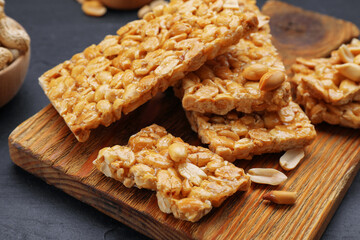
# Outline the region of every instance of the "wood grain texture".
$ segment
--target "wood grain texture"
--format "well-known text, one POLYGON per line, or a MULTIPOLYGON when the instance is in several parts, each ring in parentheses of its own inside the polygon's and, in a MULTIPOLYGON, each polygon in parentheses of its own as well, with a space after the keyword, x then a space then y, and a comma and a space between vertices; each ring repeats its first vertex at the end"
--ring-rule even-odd
POLYGON ((320 57, 325 57, 329 55, 331 51, 337 48, 344 42, 348 42, 353 38, 359 36, 360 32, 357 26, 350 22, 339 19, 322 14, 306 10, 280 1, 270 0, 265 3, 261 11, 266 15, 270 16, 270 22, 271 32, 273 36, 273 43, 280 53, 283 58, 284 63, 287 70, 295 61, 296 57, 303 57, 307 58, 320 57))
MULTIPOLYGON (((12 160, 20 167, 62 190, 70 195, 146 235, 158 239, 319 239, 360 167, 360 131, 323 124, 316 127, 318 135, 314 143, 306 148, 306 157, 296 169, 284 173, 290 178, 282 185, 277 187, 253 184, 251 190, 245 193, 240 192, 227 199, 221 207, 214 209, 196 224, 175 219, 172 215, 163 214, 158 208, 155 194, 149 190, 128 189, 118 182, 103 175, 93 167, 92 162, 101 148, 118 144, 122 145, 127 143, 129 137, 148 125, 155 123, 165 127, 172 134, 193 145, 201 144, 196 135, 189 126, 179 100, 174 97, 172 90, 168 90, 107 128, 101 127, 93 132, 87 142, 79 144, 51 104, 17 127, 9 137, 9 147, 12 160), (293 206, 284 206, 263 202, 261 198, 264 193, 273 189, 296 191, 300 194, 297 203, 293 206)), ((278 161, 281 154, 267 154, 255 157, 252 161, 236 161, 237 165, 247 170, 254 167, 270 167, 281 170, 278 161)), ((293 42, 293 49, 304 47, 293 42)), ((327 53, 335 47, 330 43, 327 53)), ((286 56, 294 58, 289 52, 286 56)))
MULTIPOLYGON (((285 184, 279 187, 272 187, 254 184, 249 192, 245 193, 240 192, 226 200, 222 206, 213 210, 199 222, 194 224, 176 219, 169 215, 163 213, 158 209, 155 195, 152 191, 125 188, 122 184, 104 176, 91 165, 100 148, 117 144, 126 144, 130 135, 134 134, 144 127, 154 122, 167 128, 173 135, 181 137, 191 144, 198 144, 199 140, 191 130, 186 120, 179 100, 173 96, 171 89, 108 128, 97 129, 86 144, 77 142, 59 115, 50 105, 23 123, 13 131, 9 139, 10 153, 14 162, 27 171, 42 178, 48 183, 54 185, 70 195, 94 207, 108 215, 151 237, 158 239, 213 239, 262 239, 319 238, 358 170, 360 165, 360 131, 322 124, 317 127, 318 137, 312 145, 306 148, 307 156, 296 169, 285 173, 289 178, 285 184), (299 195, 297 204, 293 206, 283 206, 262 202, 261 197, 266 191, 275 189, 297 191, 299 195)), ((278 161, 280 154, 268 154, 255 157, 252 161, 238 161, 237 165, 247 170, 253 167, 271 167, 281 170, 278 161)))

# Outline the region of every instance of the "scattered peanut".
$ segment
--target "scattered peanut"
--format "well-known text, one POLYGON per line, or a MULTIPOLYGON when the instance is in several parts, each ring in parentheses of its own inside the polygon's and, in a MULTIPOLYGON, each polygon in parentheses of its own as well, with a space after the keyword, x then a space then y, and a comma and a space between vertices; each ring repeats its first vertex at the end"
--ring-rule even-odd
POLYGON ((263 184, 274 185, 278 185, 282 183, 286 180, 287 180, 287 176, 281 172, 275 169, 271 168, 253 168, 248 171, 247 175, 249 176, 251 181, 256 183, 263 184))
POLYGON ((344 63, 346 64, 336 65, 335 67, 342 75, 356 82, 360 82, 360 66, 354 63, 344 63))
POLYGON ((303 158, 304 158, 305 154, 303 149, 293 149, 286 151, 286 152, 280 159, 280 166, 285 170, 290 170, 294 169, 303 158))
POLYGON ((339 56, 342 61, 342 62, 346 63, 350 63, 353 62, 354 58, 354 56, 346 45, 343 44, 339 49, 339 56))
POLYGON ((100 2, 96 0, 90 0, 92 1, 87 1, 83 2, 82 7, 83 12, 87 15, 96 17, 100 17, 104 15, 107 11, 106 7, 100 2))
POLYGON ((268 67, 266 65, 260 64, 254 64, 245 68, 243 74, 246 79, 255 81, 259 81, 264 74, 268 71, 268 67))
POLYGON ((278 71, 273 71, 265 73, 262 77, 261 77, 259 85, 260 90, 265 91, 269 91, 273 90, 277 88, 286 80, 286 76, 284 72, 278 71))
POLYGON ((179 143, 174 143, 169 146, 169 154, 172 160, 178 162, 186 159, 188 154, 188 150, 186 145, 183 143, 177 142, 179 143))
POLYGON ((271 191, 263 195, 263 199, 266 200, 279 204, 293 204, 296 202, 297 198, 297 194, 296 192, 282 191, 271 191))

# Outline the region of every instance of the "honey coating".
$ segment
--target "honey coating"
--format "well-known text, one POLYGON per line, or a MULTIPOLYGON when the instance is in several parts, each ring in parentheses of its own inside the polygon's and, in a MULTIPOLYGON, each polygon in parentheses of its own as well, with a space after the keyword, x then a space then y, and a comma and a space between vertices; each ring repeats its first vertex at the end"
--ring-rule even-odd
POLYGON ((226 53, 206 62, 200 69, 189 74, 180 82, 175 87, 176 95, 182 99, 182 103, 185 110, 203 113, 212 113, 220 115, 224 115, 233 110, 248 113, 265 110, 272 111, 278 110, 282 107, 287 105, 290 100, 290 84, 285 82, 286 78, 285 69, 277 51, 272 44, 268 17, 261 14, 254 1, 248 0, 244 3, 250 7, 257 14, 259 21, 259 31, 251 34, 247 37, 240 40, 238 44, 229 47, 226 53), (261 77, 267 76, 266 80, 261 77))
POLYGON ((289 105, 282 108, 278 111, 271 112, 267 111, 246 114, 233 111, 224 116, 211 114, 204 114, 196 112, 187 111, 187 116, 191 125, 193 130, 197 133, 203 144, 209 144, 209 149, 222 157, 226 160, 232 162, 237 159, 250 159, 255 155, 270 153, 279 152, 308 145, 316 138, 316 130, 300 107, 295 102, 290 102, 289 105))
POLYGON ((122 27, 117 31, 117 35, 107 36, 97 45, 92 45, 70 59, 43 74, 39 79, 40 84, 53 105, 65 121, 78 140, 82 142, 87 140, 91 130, 101 125, 108 126, 115 121, 121 118, 122 113, 127 114, 150 99, 158 92, 163 91, 184 77, 185 73, 196 70, 207 60, 212 59, 223 52, 229 46, 238 42, 240 38, 256 30, 258 23, 257 17, 242 1, 220 0, 201 1, 197 0, 172 0, 170 4, 156 7, 153 12, 145 15, 144 19, 131 22, 122 27))
POLYGON ((304 107, 306 113, 314 124, 320 123, 324 121, 330 124, 339 125, 355 128, 360 128, 360 41, 357 39, 353 39, 350 44, 341 46, 340 48, 332 52, 330 58, 306 59, 298 58, 297 63, 292 66, 294 77, 290 80, 296 86, 296 101, 304 107))
POLYGON ((297 85, 299 85, 314 98, 333 105, 342 105, 354 101, 360 101, 360 40, 356 39, 353 39, 350 44, 341 46, 338 50, 333 51, 330 58, 307 59, 299 58, 297 59, 297 63, 292 66, 292 70, 295 76, 290 80, 297 85), (354 68, 348 68, 349 65, 354 68))
POLYGON ((249 176, 245 175, 244 170, 233 165, 208 149, 201 147, 192 146, 166 132, 164 128, 154 124, 142 130, 130 138, 127 146, 119 146, 107 147, 100 150, 97 159, 93 162, 97 169, 104 173, 107 176, 115 179, 121 182, 127 187, 134 187, 143 188, 155 191, 157 198, 159 207, 162 212, 171 213, 177 218, 193 222, 197 221, 205 215, 214 207, 218 207, 228 197, 232 195, 237 191, 246 191, 250 186, 249 176))
POLYGON ((356 128, 360 128, 360 102, 350 102, 343 105, 333 105, 325 102, 325 101, 317 99, 311 96, 309 92, 304 89, 302 83, 297 87, 296 94, 296 100, 299 104, 303 106, 307 115, 313 124, 318 124, 322 122, 326 122, 333 125, 339 125, 347 127, 356 128))

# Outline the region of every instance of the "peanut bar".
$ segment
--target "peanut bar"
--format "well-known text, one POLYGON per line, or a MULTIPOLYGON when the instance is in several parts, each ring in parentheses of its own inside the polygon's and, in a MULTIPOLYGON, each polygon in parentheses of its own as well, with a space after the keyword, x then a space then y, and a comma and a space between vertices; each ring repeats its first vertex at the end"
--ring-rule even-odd
POLYGON ((356 39, 353 39, 350 44, 341 46, 338 50, 333 51, 330 58, 307 59, 301 58, 297 58, 297 63, 292 66, 292 70, 295 76, 290 80, 298 86, 301 85, 302 91, 298 92, 300 94, 307 92, 312 98, 320 100, 326 104, 337 105, 343 105, 355 101, 360 101, 360 40, 356 39))
POLYGON ((232 195, 237 191, 246 191, 250 186, 250 182, 249 177, 245 174, 243 169, 237 167, 205 148, 201 147, 192 146, 166 132, 164 128, 154 124, 142 130, 130 138, 127 146, 117 146, 103 148, 99 153, 97 159, 93 162, 96 167, 107 176, 115 179, 121 182, 128 188, 135 186, 156 191, 157 198, 159 207, 162 212, 171 213, 177 218, 193 222, 197 221, 205 215, 214 207, 218 207, 228 197, 232 195))
POLYGON ((279 152, 308 145, 315 139, 316 135, 314 127, 300 107, 295 102, 290 102, 288 106, 282 108, 278 111, 265 111, 248 114, 232 111, 225 116, 210 114, 204 114, 196 112, 188 111, 187 116, 191 125, 193 130, 198 133, 202 143, 209 144, 209 149, 227 160, 231 162, 237 159, 250 159, 255 155, 270 153, 279 152))
POLYGON ((333 125, 339 125, 347 127, 356 128, 360 128, 360 102, 350 102, 343 105, 335 105, 327 103, 325 101, 312 97, 308 91, 304 89, 304 84, 297 85, 296 94, 297 98, 296 99, 297 102, 305 108, 305 112, 313 124, 317 124, 322 122, 326 122, 333 125))
POLYGON ((129 113, 150 99, 159 91, 163 91, 184 77, 185 73, 196 70, 207 60, 211 59, 224 52, 227 47, 238 42, 240 38, 256 30, 258 23, 257 16, 240 1, 234 0, 173 0, 166 6, 157 6, 153 12, 145 15, 144 19, 131 22, 122 27, 117 31, 117 35, 108 36, 97 45, 92 45, 63 63, 44 73, 39 79, 40 84, 53 105, 65 121, 78 140, 82 142, 87 140, 91 129, 97 128, 100 124, 106 126, 121 118, 122 113, 129 113))
POLYGON ((238 44, 230 47, 226 53, 206 62, 200 69, 194 72, 190 73, 180 82, 175 87, 176 95, 181 98, 184 109, 204 113, 211 113, 223 115, 234 109, 240 112, 249 113, 262 110, 275 111, 288 104, 290 95, 290 84, 285 82, 286 78, 285 69, 277 51, 271 42, 270 28, 268 22, 268 17, 261 14, 253 1, 243 1, 256 12, 259 20, 259 31, 254 33, 247 37, 240 40, 238 44), (279 84, 270 90, 262 90, 259 86, 259 81, 275 72, 280 76, 284 82, 279 84))

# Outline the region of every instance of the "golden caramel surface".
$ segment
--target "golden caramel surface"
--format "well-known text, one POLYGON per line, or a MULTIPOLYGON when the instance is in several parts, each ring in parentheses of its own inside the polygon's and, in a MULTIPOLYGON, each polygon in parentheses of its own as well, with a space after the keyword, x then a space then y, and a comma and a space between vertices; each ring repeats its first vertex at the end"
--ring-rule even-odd
POLYGON ((234 109, 240 112, 250 113, 256 111, 260 111, 264 110, 275 111, 288 104, 290 97, 290 86, 286 79, 285 69, 277 51, 272 44, 269 23, 268 25, 269 18, 261 14, 259 10, 252 1, 246 1, 246 4, 257 14, 259 21, 259 31, 251 34, 247 37, 240 40, 238 44, 231 46, 226 53, 206 62, 200 69, 188 74, 180 83, 175 86, 176 94, 182 99, 182 103, 185 110, 223 115, 234 109))
POLYGON ((225 115, 204 114, 190 111, 186 114, 194 131, 196 131, 204 144, 209 144, 209 149, 218 154, 226 160, 231 161, 238 159, 250 159, 255 155, 267 153, 279 152, 308 145, 315 139, 316 135, 315 129, 301 108, 295 102, 290 102, 288 106, 282 108, 278 111, 268 112, 270 111, 257 112, 246 114, 233 111, 225 115))
POLYGON ((314 124, 316 124, 324 121, 331 124, 355 128, 360 128, 360 41, 357 39, 353 39, 350 44, 340 46, 340 48, 332 52, 331 57, 327 58, 309 59, 298 58, 297 63, 292 66, 294 77, 290 80, 296 86, 296 101, 304 107, 306 113, 314 124))
POLYGON ((237 167, 205 148, 201 147, 192 146, 166 132, 164 128, 154 124, 142 130, 131 137, 127 146, 116 146, 104 148, 100 151, 94 165, 107 176, 115 179, 121 182, 127 187, 133 187, 144 188, 156 191, 156 194, 160 210, 166 213, 171 213, 177 218, 193 222, 197 221, 206 214, 214 207, 218 207, 228 197, 232 195, 237 191, 244 191, 248 189, 250 185, 249 177, 245 175, 243 169, 237 167))
POLYGON ((238 42, 240 38, 257 29, 258 22, 256 16, 242 1, 220 0, 209 0, 205 1, 195 0, 172 0, 169 5, 156 7, 153 12, 145 15, 144 19, 131 22, 122 27, 117 31, 117 35, 108 36, 97 45, 92 45, 70 59, 43 74, 39 80, 41 85, 51 102, 79 141, 87 141, 91 130, 101 125, 108 126, 115 121, 121 118, 122 113, 127 114, 150 99, 158 92, 163 91, 185 76, 185 73, 196 70, 207 60, 211 59, 224 52, 227 47, 238 42))

